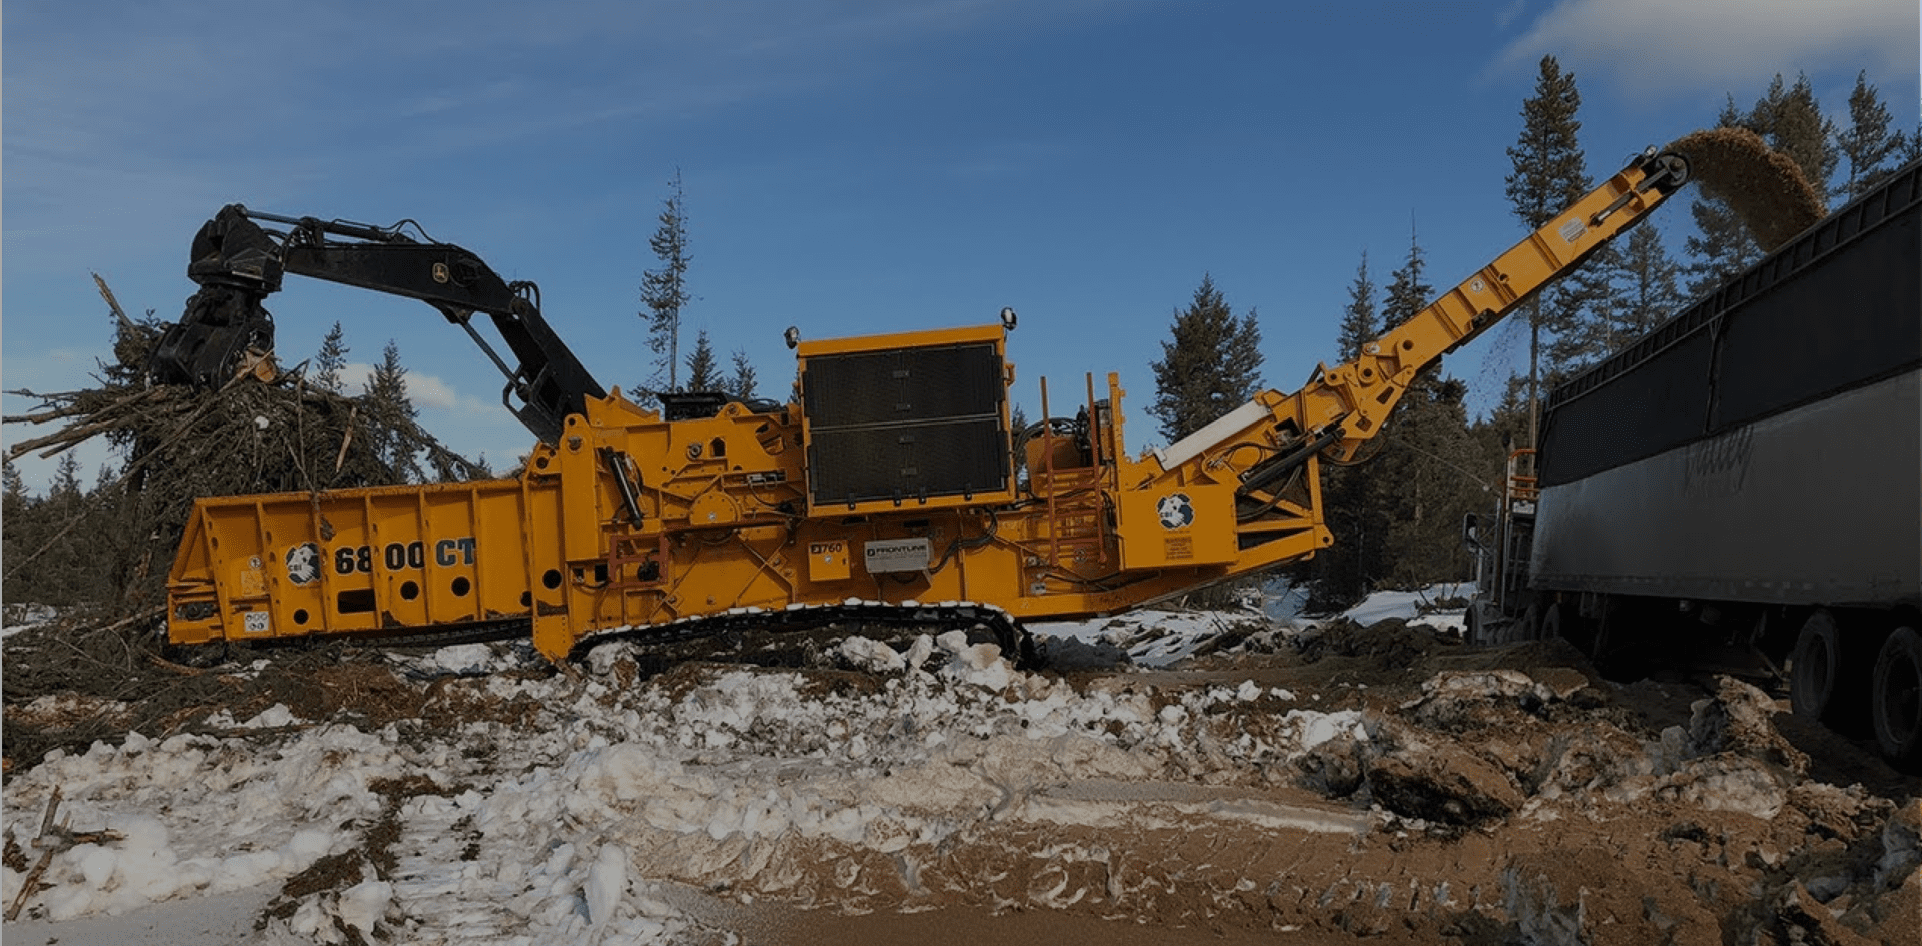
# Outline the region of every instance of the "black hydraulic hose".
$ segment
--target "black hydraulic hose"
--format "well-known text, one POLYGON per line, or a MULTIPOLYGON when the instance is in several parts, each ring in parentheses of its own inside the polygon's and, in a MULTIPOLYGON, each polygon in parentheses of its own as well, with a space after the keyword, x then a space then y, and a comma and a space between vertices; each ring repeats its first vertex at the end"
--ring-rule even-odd
POLYGON ((992 543, 998 532, 998 517, 992 507, 987 507, 988 522, 984 534, 971 540, 958 535, 948 545, 942 556, 930 570, 930 574, 939 572, 953 557, 957 551, 963 548, 969 549, 982 547, 992 543))
POLYGON ((1339 421, 1327 427, 1311 441, 1267 466, 1258 469, 1245 479, 1237 492, 1237 496, 1243 496, 1287 475, 1304 464, 1310 457, 1343 438, 1346 434, 1339 421))

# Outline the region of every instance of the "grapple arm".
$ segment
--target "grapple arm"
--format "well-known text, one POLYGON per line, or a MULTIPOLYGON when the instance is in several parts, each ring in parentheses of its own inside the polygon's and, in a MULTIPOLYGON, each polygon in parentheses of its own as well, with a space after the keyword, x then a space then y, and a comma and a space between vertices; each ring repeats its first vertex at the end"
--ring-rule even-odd
POLYGON ((149 364, 150 376, 159 381, 212 385, 226 382, 246 350, 272 350, 272 322, 261 302, 291 273, 422 300, 468 332, 507 378, 502 401, 543 442, 557 443, 566 415, 583 411, 586 397, 605 397, 605 391, 540 315, 537 288, 532 282, 507 282, 469 250, 405 233, 409 220, 390 227, 263 214, 236 204, 224 207, 194 238, 188 276, 203 287, 189 302, 185 316, 167 331, 149 364), (475 312, 487 314, 516 362, 510 366, 469 323, 475 312), (284 225, 286 230, 269 229, 259 222, 284 225))

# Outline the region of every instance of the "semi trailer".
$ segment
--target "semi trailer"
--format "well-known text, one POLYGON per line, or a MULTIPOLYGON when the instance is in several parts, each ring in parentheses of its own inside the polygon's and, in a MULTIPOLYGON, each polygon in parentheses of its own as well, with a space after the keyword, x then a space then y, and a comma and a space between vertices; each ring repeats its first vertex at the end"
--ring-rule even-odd
POLYGON ((1464 532, 1479 562, 1478 589, 1468 612, 1468 637, 1484 644, 1559 635, 1588 651, 1605 673, 1632 675, 1654 663, 1683 658, 1750 661, 1750 668, 1788 681, 1793 710, 1845 732, 1872 731, 1885 755, 1907 766, 1922 764, 1922 374, 1922 245, 1918 245, 1920 163, 1911 163, 1605 360, 1551 391, 1535 450, 1517 452, 1493 518, 1472 517, 1464 532))

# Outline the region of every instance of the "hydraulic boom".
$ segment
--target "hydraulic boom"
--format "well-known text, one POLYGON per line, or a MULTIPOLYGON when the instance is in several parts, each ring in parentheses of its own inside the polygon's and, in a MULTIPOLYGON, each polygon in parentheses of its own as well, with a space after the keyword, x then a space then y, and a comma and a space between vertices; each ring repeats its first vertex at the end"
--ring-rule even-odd
POLYGON ((404 230, 410 220, 390 227, 263 214, 235 203, 222 209, 200 229, 193 242, 189 277, 203 287, 189 300, 184 317, 164 334, 149 362, 149 375, 157 381, 217 386, 257 365, 272 352, 273 323, 262 303, 266 296, 280 290, 284 274, 290 273, 423 300, 469 334, 507 378, 502 401, 542 442, 556 442, 566 416, 583 412, 587 398, 606 396, 602 388, 540 315, 538 286, 531 282, 507 282, 472 253, 458 246, 410 237, 404 230), (487 314, 518 364, 511 368, 470 324, 474 313, 487 314), (285 231, 265 228, 258 221, 286 225, 285 231))

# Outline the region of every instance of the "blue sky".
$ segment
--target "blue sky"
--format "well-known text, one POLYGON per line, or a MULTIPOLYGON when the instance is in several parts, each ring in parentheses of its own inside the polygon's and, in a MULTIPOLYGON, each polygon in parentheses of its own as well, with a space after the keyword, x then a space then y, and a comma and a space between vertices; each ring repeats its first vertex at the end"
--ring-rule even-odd
MULTIPOLYGON (((1170 319, 1208 272, 1237 311, 1258 310, 1269 385, 1291 391, 1333 352, 1336 322, 1363 251, 1381 283, 1418 237, 1436 287, 1451 286, 1523 235, 1503 194, 1508 156, 1543 53, 1574 73, 1583 97, 1581 143, 1598 178, 1640 149, 1713 124, 1728 95, 1747 108, 1776 74, 1808 73, 1826 109, 1841 114, 1857 71, 1864 69, 1904 128, 1917 124, 1919 19, 1915 0, 1614 0, 1311 4, 1097 0, 574 2, 203 2, 11 0, 1 20, 4 172, 0 208, 0 388, 54 391, 84 387, 110 339, 110 319, 87 274, 101 272, 128 309, 174 319, 193 287, 184 274, 191 235, 221 205, 383 224, 412 217, 437 239, 466 245, 506 277, 539 282, 546 316, 604 384, 628 387, 650 374, 638 293, 658 210, 677 169, 685 184, 692 258, 685 336, 705 327, 722 355, 740 348, 756 363, 763 394, 784 395, 793 370, 782 329, 816 338, 991 322, 1002 305, 1018 309, 1016 398, 1038 414, 1037 377, 1076 393, 1086 372, 1119 371, 1128 393, 1131 451, 1160 440, 1144 409, 1170 319)), ((397 341, 425 424, 453 446, 506 467, 533 439, 498 403, 500 376, 463 335, 419 303, 293 277, 270 302, 284 364, 309 356, 336 319, 361 363, 397 341)), ((1484 394, 1499 388, 1523 342, 1500 329, 1449 359, 1448 370, 1484 394)), ((1654 220, 1678 242, 1688 216, 1678 200, 1654 220)), ((53 462, 29 460, 20 469, 38 489, 53 462)), ((8 445, 38 432, 7 424, 8 445)), ((82 452, 87 478, 107 455, 82 452)), ((32 402, 8 395, 8 414, 32 402)))

